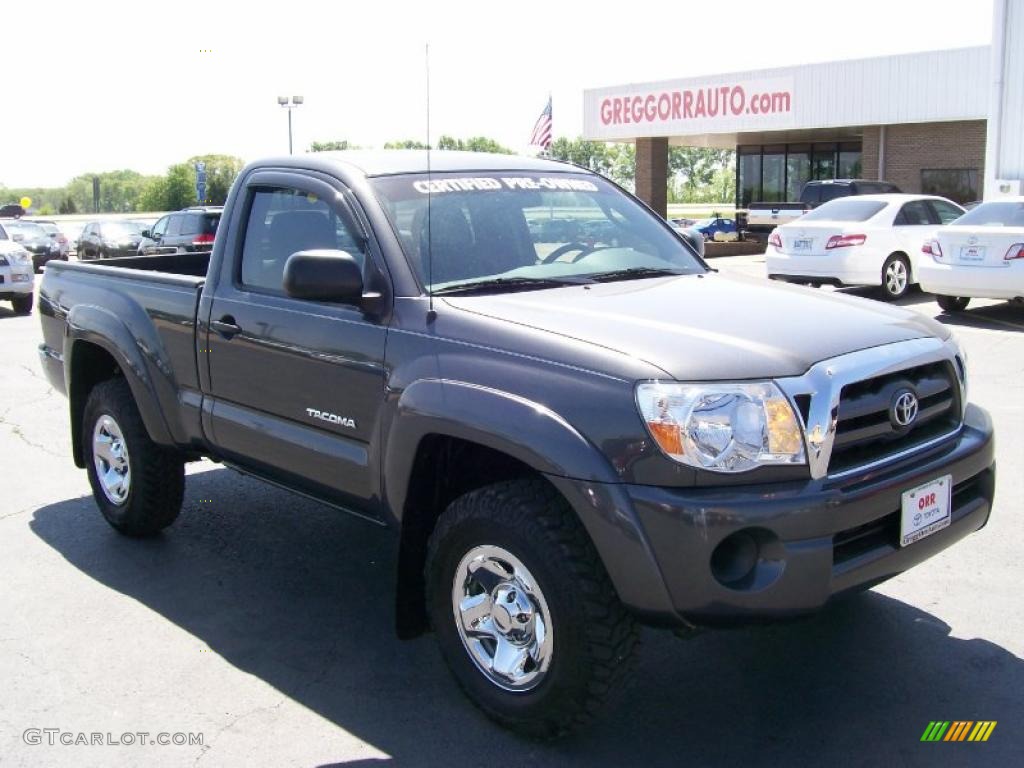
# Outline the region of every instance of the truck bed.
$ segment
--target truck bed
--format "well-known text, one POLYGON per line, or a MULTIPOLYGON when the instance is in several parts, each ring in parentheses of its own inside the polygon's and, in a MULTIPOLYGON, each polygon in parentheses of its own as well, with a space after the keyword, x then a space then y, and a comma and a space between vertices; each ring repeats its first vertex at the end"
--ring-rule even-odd
POLYGON ((211 253, 209 252, 195 253, 143 256, 115 258, 77 263, 83 266, 113 267, 174 275, 179 275, 206 278, 211 253))

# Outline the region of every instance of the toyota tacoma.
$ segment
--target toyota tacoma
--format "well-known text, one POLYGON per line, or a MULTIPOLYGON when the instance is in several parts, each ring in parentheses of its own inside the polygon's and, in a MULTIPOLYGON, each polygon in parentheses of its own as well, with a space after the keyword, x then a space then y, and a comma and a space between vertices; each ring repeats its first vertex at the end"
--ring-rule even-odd
POLYGON ((87 471, 97 506, 111 526, 129 536, 154 535, 174 521, 183 502, 185 464, 204 456, 397 531, 396 627, 403 638, 432 630, 457 681, 479 708, 509 728, 541 736, 556 735, 584 722, 625 676, 640 622, 680 630, 786 619, 818 610, 842 593, 868 588, 925 560, 986 525, 994 494, 994 432, 987 412, 969 402, 964 352, 945 326, 900 307, 716 272, 664 219, 606 179, 565 163, 494 155, 403 151, 321 154, 263 160, 245 167, 230 192, 212 252, 49 264, 39 291, 42 363, 52 384, 68 396, 74 462, 87 471))

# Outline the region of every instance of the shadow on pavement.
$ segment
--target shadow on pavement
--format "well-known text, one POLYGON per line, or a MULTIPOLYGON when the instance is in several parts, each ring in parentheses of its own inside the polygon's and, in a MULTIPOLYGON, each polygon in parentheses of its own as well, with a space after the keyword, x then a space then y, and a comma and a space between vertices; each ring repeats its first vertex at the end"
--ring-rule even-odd
POLYGON ((645 632, 640 659, 628 687, 587 732, 550 746, 519 739, 491 724, 465 700, 450 677, 430 636, 406 643, 395 639, 392 626, 393 579, 392 538, 382 530, 222 468, 189 476, 186 506, 177 524, 156 540, 134 541, 118 536, 103 522, 91 499, 68 500, 36 510, 30 528, 83 574, 155 610, 242 671, 258 676, 297 702, 386 753, 399 765, 477 765, 495 759, 506 765, 773 765, 777 764, 868 765, 1016 764, 1021 754, 1024 675, 1022 660, 986 640, 951 638, 948 626, 923 610, 873 592, 854 597, 813 618, 790 624, 706 634, 685 642, 663 632, 645 632), (923 744, 918 741, 930 719, 999 720, 988 744, 923 744))

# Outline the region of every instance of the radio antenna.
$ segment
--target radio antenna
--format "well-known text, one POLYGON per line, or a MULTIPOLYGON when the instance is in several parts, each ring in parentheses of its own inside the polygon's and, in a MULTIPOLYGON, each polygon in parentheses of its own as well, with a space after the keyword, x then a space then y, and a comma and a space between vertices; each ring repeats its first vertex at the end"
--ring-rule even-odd
POLYGON ((431 157, 430 109, 430 54, 428 41, 425 45, 426 104, 426 162, 428 182, 426 223, 427 229, 427 245, 428 317, 428 321, 432 321, 435 316, 433 301, 432 254, 431 198, 432 194, 431 157))

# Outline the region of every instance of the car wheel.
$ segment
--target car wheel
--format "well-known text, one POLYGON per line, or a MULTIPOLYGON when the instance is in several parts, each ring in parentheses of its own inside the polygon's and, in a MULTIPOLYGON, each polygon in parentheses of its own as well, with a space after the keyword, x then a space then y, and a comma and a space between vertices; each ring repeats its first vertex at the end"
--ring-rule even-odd
POLYGON ((504 726, 529 736, 555 737, 584 724, 624 677, 638 642, 635 624, 620 602, 597 553, 572 509, 547 481, 530 479, 504 482, 472 491, 453 502, 441 517, 430 540, 426 569, 427 607, 444 659, 468 697, 486 714, 504 726))
POLYGON ((17 296, 11 299, 12 307, 16 315, 29 315, 32 311, 34 295, 32 293, 22 296, 17 296))
POLYGON ((881 286, 884 297, 888 300, 895 300, 905 296, 910 287, 911 273, 909 262, 906 257, 900 254, 894 254, 886 259, 881 272, 881 286))
POLYGON ((957 297, 953 296, 939 295, 936 300, 940 308, 946 312, 959 312, 966 309, 970 301, 970 297, 957 297))
POLYGON ((171 524, 179 514, 184 494, 184 463, 178 453, 156 444, 151 440, 142 421, 129 386, 123 377, 101 382, 91 391, 84 410, 82 436, 86 467, 95 500, 107 522, 121 533, 136 537, 151 536, 171 524))

